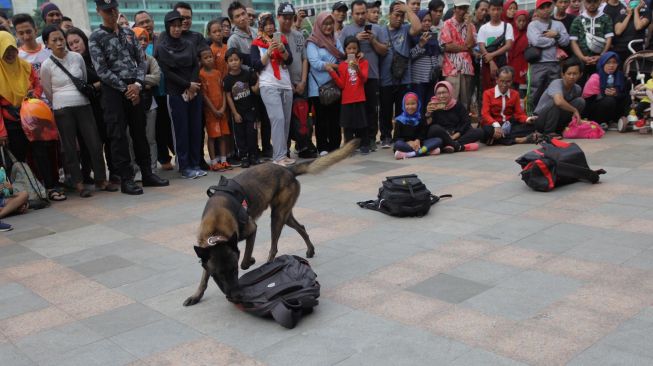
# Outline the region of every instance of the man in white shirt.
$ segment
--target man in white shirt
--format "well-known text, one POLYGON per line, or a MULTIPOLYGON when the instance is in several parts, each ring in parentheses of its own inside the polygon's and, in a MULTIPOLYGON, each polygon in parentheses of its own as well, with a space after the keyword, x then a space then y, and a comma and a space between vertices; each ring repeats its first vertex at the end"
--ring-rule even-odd
POLYGON ((490 21, 481 26, 477 35, 477 41, 480 48, 483 59, 481 79, 482 90, 488 89, 494 86, 498 69, 508 64, 507 53, 512 45, 514 38, 512 25, 501 20, 501 14, 503 10, 503 4, 501 0, 491 0, 489 5, 490 21))
POLYGON ((19 57, 32 64, 36 71, 39 71, 42 63, 50 57, 51 52, 44 45, 37 42, 36 37, 37 31, 35 23, 32 17, 27 14, 17 14, 12 19, 16 32, 16 37, 22 45, 19 49, 19 57))

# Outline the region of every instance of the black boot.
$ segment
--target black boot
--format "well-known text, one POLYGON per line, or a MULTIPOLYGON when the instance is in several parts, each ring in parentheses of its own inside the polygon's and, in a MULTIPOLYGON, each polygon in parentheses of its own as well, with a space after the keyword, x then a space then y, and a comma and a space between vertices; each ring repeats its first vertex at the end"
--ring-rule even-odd
POLYGON ((121 182, 121 192, 125 194, 132 195, 139 195, 143 194, 143 189, 135 183, 133 179, 129 179, 123 178, 121 182))
POLYGON ((150 173, 142 176, 142 183, 144 187, 159 187, 168 186, 169 184, 169 180, 161 178, 155 174, 154 173, 150 173))

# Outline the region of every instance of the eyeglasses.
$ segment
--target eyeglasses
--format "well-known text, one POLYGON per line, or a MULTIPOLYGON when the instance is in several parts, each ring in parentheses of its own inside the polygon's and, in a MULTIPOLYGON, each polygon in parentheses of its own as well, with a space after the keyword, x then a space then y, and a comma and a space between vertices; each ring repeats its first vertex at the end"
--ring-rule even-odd
POLYGON ((505 80, 497 79, 497 84, 510 85, 512 82, 512 80, 505 80))
POLYGON ((190 20, 193 18, 190 16, 181 16, 181 19, 184 20, 190 20))

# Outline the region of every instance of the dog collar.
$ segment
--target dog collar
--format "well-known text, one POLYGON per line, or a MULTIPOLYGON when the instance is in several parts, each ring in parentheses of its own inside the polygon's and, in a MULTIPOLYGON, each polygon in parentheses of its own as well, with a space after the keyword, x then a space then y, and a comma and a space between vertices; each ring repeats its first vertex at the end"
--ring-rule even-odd
POLYGON ((222 235, 217 235, 219 236, 214 236, 208 237, 206 241, 209 246, 212 246, 217 244, 220 242, 227 242, 228 240, 229 239, 222 235))

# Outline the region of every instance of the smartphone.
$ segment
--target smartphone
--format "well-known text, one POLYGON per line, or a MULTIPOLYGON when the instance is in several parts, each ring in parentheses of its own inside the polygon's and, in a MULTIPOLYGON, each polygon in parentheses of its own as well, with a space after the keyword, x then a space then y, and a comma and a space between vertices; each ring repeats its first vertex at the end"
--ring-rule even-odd
POLYGON ((348 62, 352 62, 355 61, 356 55, 352 54, 348 54, 347 56, 347 60, 348 62))
POLYGON ((629 2, 629 7, 632 9, 636 8, 639 5, 640 1, 641 0, 633 0, 629 2))
POLYGON ((274 32, 273 37, 274 40, 278 42, 282 41, 281 40, 281 32, 274 32))
POLYGON ((431 31, 430 34, 432 38, 438 38, 438 32, 435 32, 431 31))
POLYGON ((307 8, 309 9, 304 9, 307 17, 312 17, 316 15, 316 9, 314 8, 307 8))
POLYGON ((372 30, 372 24, 366 24, 364 27, 364 31, 369 32, 373 31, 372 30))

